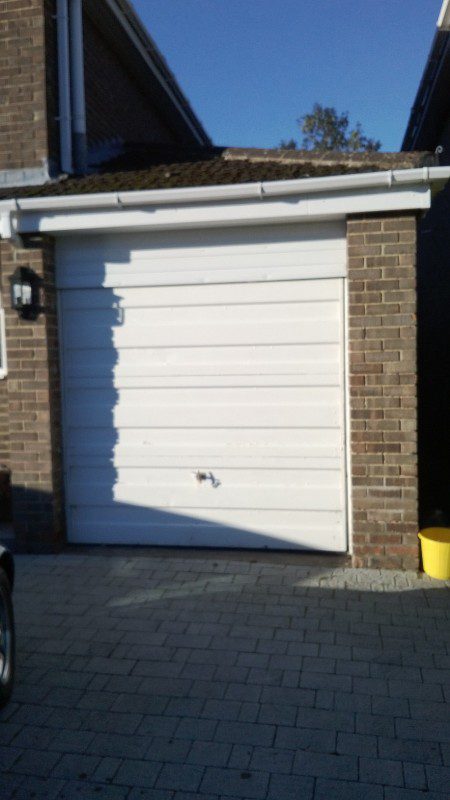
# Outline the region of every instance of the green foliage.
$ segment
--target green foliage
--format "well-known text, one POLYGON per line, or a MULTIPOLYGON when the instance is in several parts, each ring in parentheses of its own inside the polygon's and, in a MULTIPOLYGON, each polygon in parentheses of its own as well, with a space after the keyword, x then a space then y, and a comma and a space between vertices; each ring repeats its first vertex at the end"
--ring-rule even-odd
POLYGON ((280 142, 279 149, 288 150, 293 150, 297 149, 297 145, 296 141, 292 138, 288 140, 283 140, 280 142))
MULTIPOLYGON (((349 117, 348 112, 338 113, 334 107, 325 107, 317 103, 313 107, 312 112, 301 117, 298 121, 303 138, 301 145, 302 149, 309 150, 350 152, 379 151, 382 142, 366 137, 361 126, 358 122, 353 129, 349 129, 349 117)), ((296 149, 297 143, 292 139, 286 142, 282 141, 279 146, 283 149, 296 149)))

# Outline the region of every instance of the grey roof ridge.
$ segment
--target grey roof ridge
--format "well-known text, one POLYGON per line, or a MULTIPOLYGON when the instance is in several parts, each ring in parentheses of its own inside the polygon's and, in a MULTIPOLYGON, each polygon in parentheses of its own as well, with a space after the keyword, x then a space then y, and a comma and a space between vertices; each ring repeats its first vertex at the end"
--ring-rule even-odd
POLYGON ((400 161, 417 166, 439 166, 436 154, 428 151, 394 152, 367 151, 359 152, 349 152, 341 151, 269 148, 260 148, 228 147, 223 149, 221 156, 224 160, 231 161, 239 160, 253 162, 277 161, 281 163, 291 164, 300 163, 313 163, 325 166, 333 166, 337 164, 345 164, 349 166, 363 166, 367 164, 381 162, 387 165, 391 164, 395 167, 400 161))

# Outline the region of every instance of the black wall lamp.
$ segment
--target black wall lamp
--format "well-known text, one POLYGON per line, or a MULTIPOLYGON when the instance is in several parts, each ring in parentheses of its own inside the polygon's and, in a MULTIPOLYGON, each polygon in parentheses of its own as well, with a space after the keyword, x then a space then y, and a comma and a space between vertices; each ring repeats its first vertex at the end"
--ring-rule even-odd
POLYGON ((12 308, 24 319, 35 320, 43 309, 41 305, 40 298, 42 281, 36 273, 28 267, 18 267, 11 277, 11 300, 12 308))

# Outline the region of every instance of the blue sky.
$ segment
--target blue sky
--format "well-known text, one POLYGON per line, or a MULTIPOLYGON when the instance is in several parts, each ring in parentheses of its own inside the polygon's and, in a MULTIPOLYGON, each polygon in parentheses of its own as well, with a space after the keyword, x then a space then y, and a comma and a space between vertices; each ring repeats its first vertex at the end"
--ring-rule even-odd
POLYGON ((299 137, 295 119, 311 110, 314 102, 335 106, 338 111, 349 111, 352 122, 360 121, 367 136, 381 139, 383 150, 399 150, 409 113, 433 37, 442 0, 134 0, 134 6, 161 50, 215 144, 234 146, 275 147, 284 138, 299 137))

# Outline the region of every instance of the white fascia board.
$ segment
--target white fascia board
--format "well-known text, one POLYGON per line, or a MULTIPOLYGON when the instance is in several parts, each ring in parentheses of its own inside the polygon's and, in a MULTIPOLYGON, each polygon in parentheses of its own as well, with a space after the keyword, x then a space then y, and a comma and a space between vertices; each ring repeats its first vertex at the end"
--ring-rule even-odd
POLYGON ((438 29, 445 30, 450 29, 450 0, 443 0, 442 6, 440 12, 437 24, 438 29))
POLYGON ((0 217, 3 217, 2 236, 10 239, 12 234, 40 232, 59 234, 64 232, 104 230, 143 228, 166 228, 275 222, 344 217, 348 214, 421 209, 429 208, 431 200, 430 187, 443 185, 450 177, 450 167, 425 168, 303 179, 230 185, 45 197, 0 201, 0 217))
MULTIPOLYGON (((216 202, 254 198, 264 199, 289 195, 307 195, 314 194, 333 195, 338 192, 350 193, 354 190, 394 190, 400 187, 435 181, 447 181, 450 177, 450 167, 424 167, 424 168, 308 178, 265 182, 136 191, 119 191, 104 193, 72 195, 47 196, 14 200, 15 207, 20 211, 42 210, 78 210, 93 208, 101 209, 128 206, 139 207, 145 205, 153 206, 216 202)), ((0 213, 4 206, 9 208, 11 200, 0 202, 0 213)))
POLYGON ((140 230, 163 230, 205 227, 217 227, 255 224, 284 223, 330 219, 344 219, 348 214, 427 209, 430 205, 430 189, 427 185, 419 184, 405 189, 395 188, 388 192, 384 190, 343 192, 329 196, 319 195, 302 195, 260 200, 254 199, 229 202, 172 206, 145 206, 129 208, 122 207, 53 212, 49 211, 22 213, 15 219, 15 233, 35 232, 58 235, 77 232, 98 232, 140 230))

